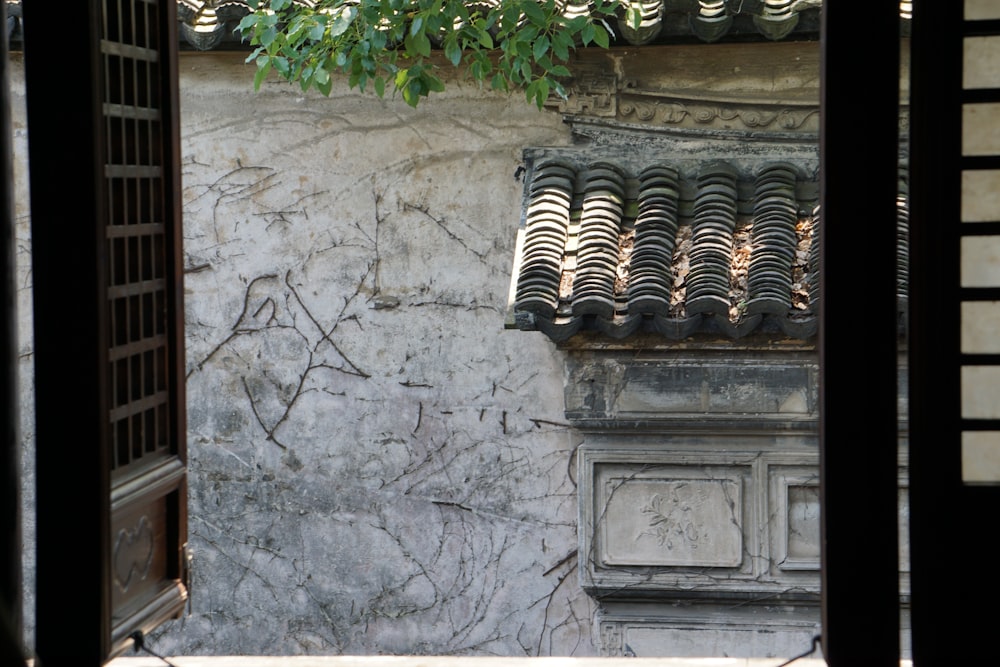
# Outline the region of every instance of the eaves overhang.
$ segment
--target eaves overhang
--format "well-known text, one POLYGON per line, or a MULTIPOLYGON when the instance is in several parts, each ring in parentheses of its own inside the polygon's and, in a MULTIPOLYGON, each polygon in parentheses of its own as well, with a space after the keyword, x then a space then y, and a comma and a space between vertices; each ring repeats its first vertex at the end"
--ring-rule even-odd
MULTIPOLYGON (((769 335, 809 342, 818 330, 820 225, 818 157, 815 143, 714 136, 693 138, 689 134, 660 132, 640 143, 622 146, 609 142, 569 148, 535 148, 525 151, 525 185, 505 322, 506 328, 541 332, 559 344, 587 331, 609 340, 654 336, 664 341, 742 339, 757 335, 769 335)), ((908 277, 906 255, 908 220, 905 173, 901 171, 897 227, 901 247, 896 264, 900 322, 904 321, 908 277)), ((863 229, 859 226, 858 243, 864 243, 863 229)), ((859 295, 859 313, 863 312, 863 295, 859 295)))
MULTIPOLYGON (((638 0, 624 3, 617 18, 609 24, 614 42, 619 45, 633 45, 694 42, 781 40, 816 40, 819 36, 821 0, 638 0), (625 8, 636 8, 640 17, 637 27, 625 20, 625 8)), ((250 10, 250 2, 246 0, 177 0, 182 47, 200 51, 217 49, 248 48, 237 32, 238 23, 250 10)), ((12 46, 16 48, 23 37, 20 8, 21 0, 6 0, 8 12, 7 30, 12 46)), ((573 16, 589 13, 594 5, 589 0, 577 1, 559 2, 565 14, 573 16)), ((313 7, 321 3, 315 0, 292 0, 297 4, 313 7)), ((901 8, 904 18, 908 15, 908 2, 902 2, 901 8)))

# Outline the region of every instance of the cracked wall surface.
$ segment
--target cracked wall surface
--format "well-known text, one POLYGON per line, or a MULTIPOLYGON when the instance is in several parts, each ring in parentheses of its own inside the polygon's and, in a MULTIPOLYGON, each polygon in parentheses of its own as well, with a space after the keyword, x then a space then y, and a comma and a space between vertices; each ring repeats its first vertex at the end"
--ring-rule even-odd
MULTIPOLYGON (((577 583, 575 453, 581 437, 564 425, 562 360, 544 336, 503 332, 510 267, 523 187, 518 175, 524 146, 567 144, 570 134, 557 112, 539 112, 519 98, 491 95, 456 80, 445 94, 413 111, 400 100, 381 100, 341 88, 327 100, 277 82, 252 93, 252 69, 235 53, 181 54, 181 91, 191 548, 194 556, 192 595, 187 615, 156 632, 151 644, 163 654, 405 654, 594 655, 593 604, 577 583)), ((30 247, 24 177, 18 183, 18 244, 25 465, 33 458, 30 389, 30 247)), ((19 173, 24 175, 25 131, 21 62, 14 55, 15 136, 19 173)), ((28 492, 25 537, 30 545, 33 529, 28 492)))

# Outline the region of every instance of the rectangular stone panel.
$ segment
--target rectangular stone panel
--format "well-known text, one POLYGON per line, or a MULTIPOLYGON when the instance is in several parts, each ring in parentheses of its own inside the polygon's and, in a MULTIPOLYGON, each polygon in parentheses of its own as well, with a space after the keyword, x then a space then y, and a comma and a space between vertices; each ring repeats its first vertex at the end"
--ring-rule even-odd
POLYGON ((786 563, 807 563, 818 570, 820 550, 819 528, 820 510, 818 485, 796 485, 786 487, 787 498, 788 522, 786 537, 786 563))
POLYGON ((967 156, 1000 155, 1000 125, 996 122, 1000 109, 1000 103, 971 103, 963 105, 962 122, 962 155, 967 156))
POLYGON ((984 301, 982 302, 962 302, 961 307, 961 352, 967 354, 1000 354, 1000 336, 996 336, 1000 328, 1000 301, 984 301))
POLYGON ((961 371, 961 401, 962 417, 968 419, 1000 419, 1000 366, 962 366, 961 371))
POLYGON ((964 482, 969 483, 992 484, 1000 483, 1000 432, 994 431, 982 431, 978 432, 963 432, 962 437, 962 477, 964 482))
POLYGON ((1000 88, 1000 37, 994 36, 976 36, 963 39, 964 52, 963 75, 963 85, 965 89, 1000 88))
POLYGON ((961 238, 960 263, 961 287, 1000 287, 1000 238, 991 236, 975 236, 961 238))
POLYGON ((962 172, 961 189, 961 221, 966 222, 988 222, 1000 220, 1000 170, 966 170, 962 172))
POLYGON ((808 396, 808 369, 801 367, 742 367, 737 365, 715 366, 700 365, 695 367, 637 366, 627 369, 622 391, 618 396, 615 406, 620 413, 643 413, 651 411, 682 412, 726 412, 759 414, 778 413, 806 415, 811 411, 808 396))
POLYGON ((1000 19, 1000 2, 997 0, 965 0, 965 19, 970 21, 981 20, 1000 19))
POLYGON ((820 567, 820 511, 818 470, 814 467, 768 466, 768 529, 771 541, 772 568, 777 572, 808 571, 818 571, 820 567))
POLYGON ((602 522, 600 558, 603 565, 612 566, 739 567, 743 560, 741 483, 738 478, 674 478, 667 476, 653 479, 645 478, 613 477, 605 480, 603 494, 605 504, 602 522))
POLYGON ((579 448, 578 491, 580 495, 579 545, 581 586, 589 593, 639 599, 655 591, 698 591, 715 594, 772 594, 792 590, 794 595, 812 596, 820 591, 816 551, 818 507, 813 488, 818 481, 817 452, 802 436, 786 436, 781 443, 772 436, 664 435, 641 438, 642 444, 627 445, 628 438, 587 433, 587 442, 579 448), (784 569, 776 565, 789 551, 801 566, 784 569), (802 537, 787 538, 789 524, 802 537))

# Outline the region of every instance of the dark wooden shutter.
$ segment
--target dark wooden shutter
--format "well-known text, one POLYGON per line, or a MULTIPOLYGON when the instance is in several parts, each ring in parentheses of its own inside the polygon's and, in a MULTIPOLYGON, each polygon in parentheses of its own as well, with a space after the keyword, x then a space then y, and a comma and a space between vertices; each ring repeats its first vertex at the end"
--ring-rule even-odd
POLYGON ((1000 592, 1000 580, 986 575, 969 582, 954 569, 987 563, 1000 507, 1000 334, 994 322, 1000 313, 1000 265, 995 257, 1000 246, 1000 209, 995 198, 1000 180, 1000 62, 996 48, 1000 43, 1000 8, 994 2, 915 2, 912 32, 911 137, 910 452, 910 508, 913 656, 916 665, 970 664, 981 658, 985 639, 995 634, 996 613, 990 609, 1000 592), (956 613, 956 610, 986 608, 985 613, 956 613))
POLYGON ((37 655, 45 666, 98 664, 131 645, 131 633, 147 631, 183 611, 188 591, 184 585, 186 522, 183 326, 176 77, 176 6, 173 0, 96 0, 62 3, 24 1, 33 260, 36 374, 38 551, 37 556, 37 655))
POLYGON ((891 2, 867 3, 862 17, 853 4, 831 0, 823 4, 821 132, 820 136, 822 216, 820 322, 820 439, 823 653, 830 667, 862 664, 898 667, 900 656, 897 521, 897 278, 896 274, 899 98, 899 6, 891 2), (859 309, 864 313, 865 336, 844 335, 842 324, 858 317, 859 309), (866 111, 859 116, 859 103, 866 111))

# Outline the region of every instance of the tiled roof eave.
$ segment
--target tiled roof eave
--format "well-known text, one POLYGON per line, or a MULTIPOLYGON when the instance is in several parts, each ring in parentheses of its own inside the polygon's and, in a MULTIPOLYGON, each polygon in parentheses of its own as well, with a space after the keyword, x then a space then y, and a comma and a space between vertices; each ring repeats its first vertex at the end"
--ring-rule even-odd
MULTIPOLYGON (((612 26, 617 45, 634 45, 697 42, 791 40, 816 40, 819 36, 820 0, 786 0, 777 3, 760 0, 743 0, 739 3, 724 3, 720 10, 718 2, 699 2, 695 0, 652 0, 635 3, 642 15, 639 27, 635 28, 624 19, 624 10, 612 26)), ((203 51, 217 49, 249 48, 240 39, 236 31, 239 22, 250 10, 249 0, 177 0, 182 48, 203 51)), ((8 34, 13 47, 17 47, 22 37, 20 18, 20 0, 6 0, 8 11, 8 34)), ((566 11, 576 14, 586 11, 590 3, 586 0, 571 1, 566 4, 566 11)), ((312 6, 316 4, 313 0, 292 0, 299 4, 312 6)))
MULTIPOLYGON (((584 333, 606 341, 643 338, 668 342, 735 341, 774 337, 812 344, 818 329, 820 231, 817 174, 810 161, 791 162, 775 158, 679 160, 670 152, 656 149, 637 156, 634 151, 617 152, 606 145, 599 150, 561 149, 526 151, 528 169, 505 327, 543 333, 556 343, 566 343, 584 333)), ((907 256, 908 219, 905 171, 901 171, 897 227, 900 245, 897 269, 899 334, 904 334, 908 277, 907 256)))

